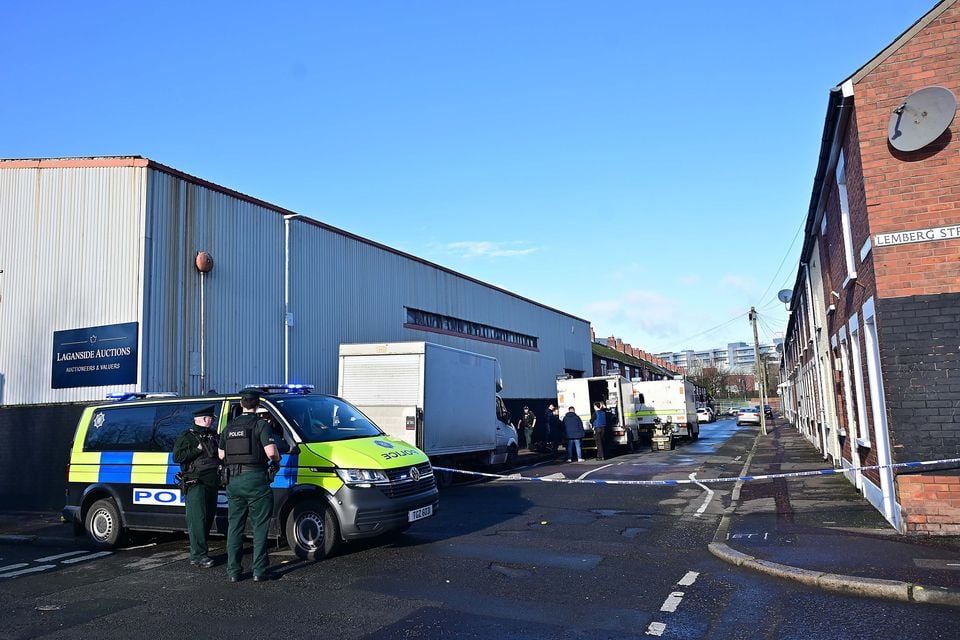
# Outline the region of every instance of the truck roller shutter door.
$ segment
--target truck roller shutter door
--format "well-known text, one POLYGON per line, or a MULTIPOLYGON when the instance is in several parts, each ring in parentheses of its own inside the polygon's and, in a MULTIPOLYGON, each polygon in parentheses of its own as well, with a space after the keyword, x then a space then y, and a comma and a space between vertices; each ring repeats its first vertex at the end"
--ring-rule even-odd
POLYGON ((403 354, 391 355, 379 354, 371 356, 351 356, 343 360, 343 386, 341 395, 357 406, 397 406, 406 405, 417 406, 420 401, 420 354, 403 354))

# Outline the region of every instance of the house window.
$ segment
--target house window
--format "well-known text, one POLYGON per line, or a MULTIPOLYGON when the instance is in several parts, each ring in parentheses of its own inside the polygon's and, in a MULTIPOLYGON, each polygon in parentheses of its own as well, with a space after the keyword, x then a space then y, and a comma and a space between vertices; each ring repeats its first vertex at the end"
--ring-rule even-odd
POLYGON ((854 376, 858 420, 857 421, 857 444, 862 447, 871 447, 869 430, 866 421, 866 409, 865 386, 861 356, 859 330, 859 323, 857 313, 851 317, 849 324, 850 336, 849 346, 851 357, 851 363, 854 376))
POLYGON ((600 365, 601 375, 607 375, 607 363, 605 360, 601 359, 600 361, 600 365))
POLYGON ((852 235, 849 202, 845 169, 845 158, 841 150, 836 169, 836 178, 841 217, 842 235, 843 248, 847 273, 844 283, 844 287, 857 278, 854 260, 852 235))
POLYGON ((864 316, 864 338, 866 354, 868 379, 874 428, 877 433, 886 432, 886 405, 882 379, 878 335, 876 323, 874 299, 871 297, 864 305, 862 312, 864 316))
MULTIPOLYGON (((851 360, 849 356, 848 342, 845 328, 842 328, 839 335, 842 377, 843 381, 843 403, 846 410, 846 422, 850 437, 856 441, 858 431, 855 404, 853 398, 853 382, 851 378, 851 370, 850 366, 851 360)), ((852 444, 851 448, 854 455, 856 454, 856 444, 852 444)))

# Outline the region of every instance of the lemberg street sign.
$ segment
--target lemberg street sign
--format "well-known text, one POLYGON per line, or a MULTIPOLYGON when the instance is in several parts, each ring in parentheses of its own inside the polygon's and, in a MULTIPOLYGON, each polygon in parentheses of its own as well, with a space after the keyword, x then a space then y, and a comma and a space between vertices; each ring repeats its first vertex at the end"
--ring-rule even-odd
POLYGON ((876 247, 941 240, 960 239, 960 225, 952 225, 950 226, 875 234, 873 243, 876 247))

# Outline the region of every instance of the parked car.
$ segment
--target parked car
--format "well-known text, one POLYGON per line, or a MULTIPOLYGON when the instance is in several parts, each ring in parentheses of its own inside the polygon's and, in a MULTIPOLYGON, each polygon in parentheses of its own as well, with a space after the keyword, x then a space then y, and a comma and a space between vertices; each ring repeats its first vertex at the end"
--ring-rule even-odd
POLYGON ((697 410, 697 416, 698 422, 703 423, 708 423, 713 421, 713 415, 711 411, 707 408, 701 408, 697 410))
POLYGON ((730 407, 727 412, 729 416, 735 417, 738 415, 739 411, 740 410, 736 407, 730 407))
POLYGON ((752 424, 759 425, 761 421, 759 407, 742 407, 738 412, 736 423, 738 426, 746 424, 752 424))

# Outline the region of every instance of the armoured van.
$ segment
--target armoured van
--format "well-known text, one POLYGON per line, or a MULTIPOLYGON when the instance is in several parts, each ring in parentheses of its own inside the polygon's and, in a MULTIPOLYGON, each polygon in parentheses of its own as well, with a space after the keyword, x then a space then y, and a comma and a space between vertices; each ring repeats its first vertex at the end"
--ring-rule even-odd
MULTIPOLYGON (((274 503, 269 536, 286 539, 293 551, 303 559, 320 559, 335 552, 340 543, 404 531, 416 521, 434 514, 438 507, 438 493, 432 468, 424 452, 386 434, 349 403, 333 396, 312 393, 303 385, 263 385, 259 414, 270 425, 281 457, 280 468, 271 481, 274 503)), ((176 438, 193 424, 193 411, 212 406, 216 431, 222 431, 241 411, 239 394, 181 397, 163 393, 153 398, 139 392, 84 408, 71 446, 64 516, 98 548, 111 548, 121 543, 129 530, 186 531, 184 499, 175 476, 180 467, 173 462, 172 450, 176 438)), ((226 496, 221 492, 213 530, 225 534, 227 517, 226 496)))
POLYGON ((613 443, 631 448, 642 436, 650 436, 652 424, 644 425, 639 422, 633 392, 633 383, 618 374, 605 376, 582 378, 558 378, 556 383, 558 406, 562 417, 571 405, 583 421, 587 431, 593 430, 589 423, 592 418, 594 402, 600 401, 606 406, 609 415, 608 424, 613 443))
POLYGON ((641 424, 646 425, 648 429, 652 428, 655 418, 659 417, 664 423, 670 421, 674 437, 684 437, 695 440, 699 437, 699 423, 697 418, 695 388, 694 384, 681 378, 669 380, 649 381, 633 381, 634 401, 637 407, 641 424))
MULTIPOLYGON (((375 344, 341 344, 339 354, 339 394, 357 407, 390 435, 408 442, 426 453, 434 465, 451 467, 459 465, 512 465, 517 457, 518 443, 516 430, 509 424, 509 416, 498 393, 502 387, 499 363, 495 358, 430 342, 400 342, 375 344)), ((451 480, 449 474, 437 474, 440 482, 451 480)))

